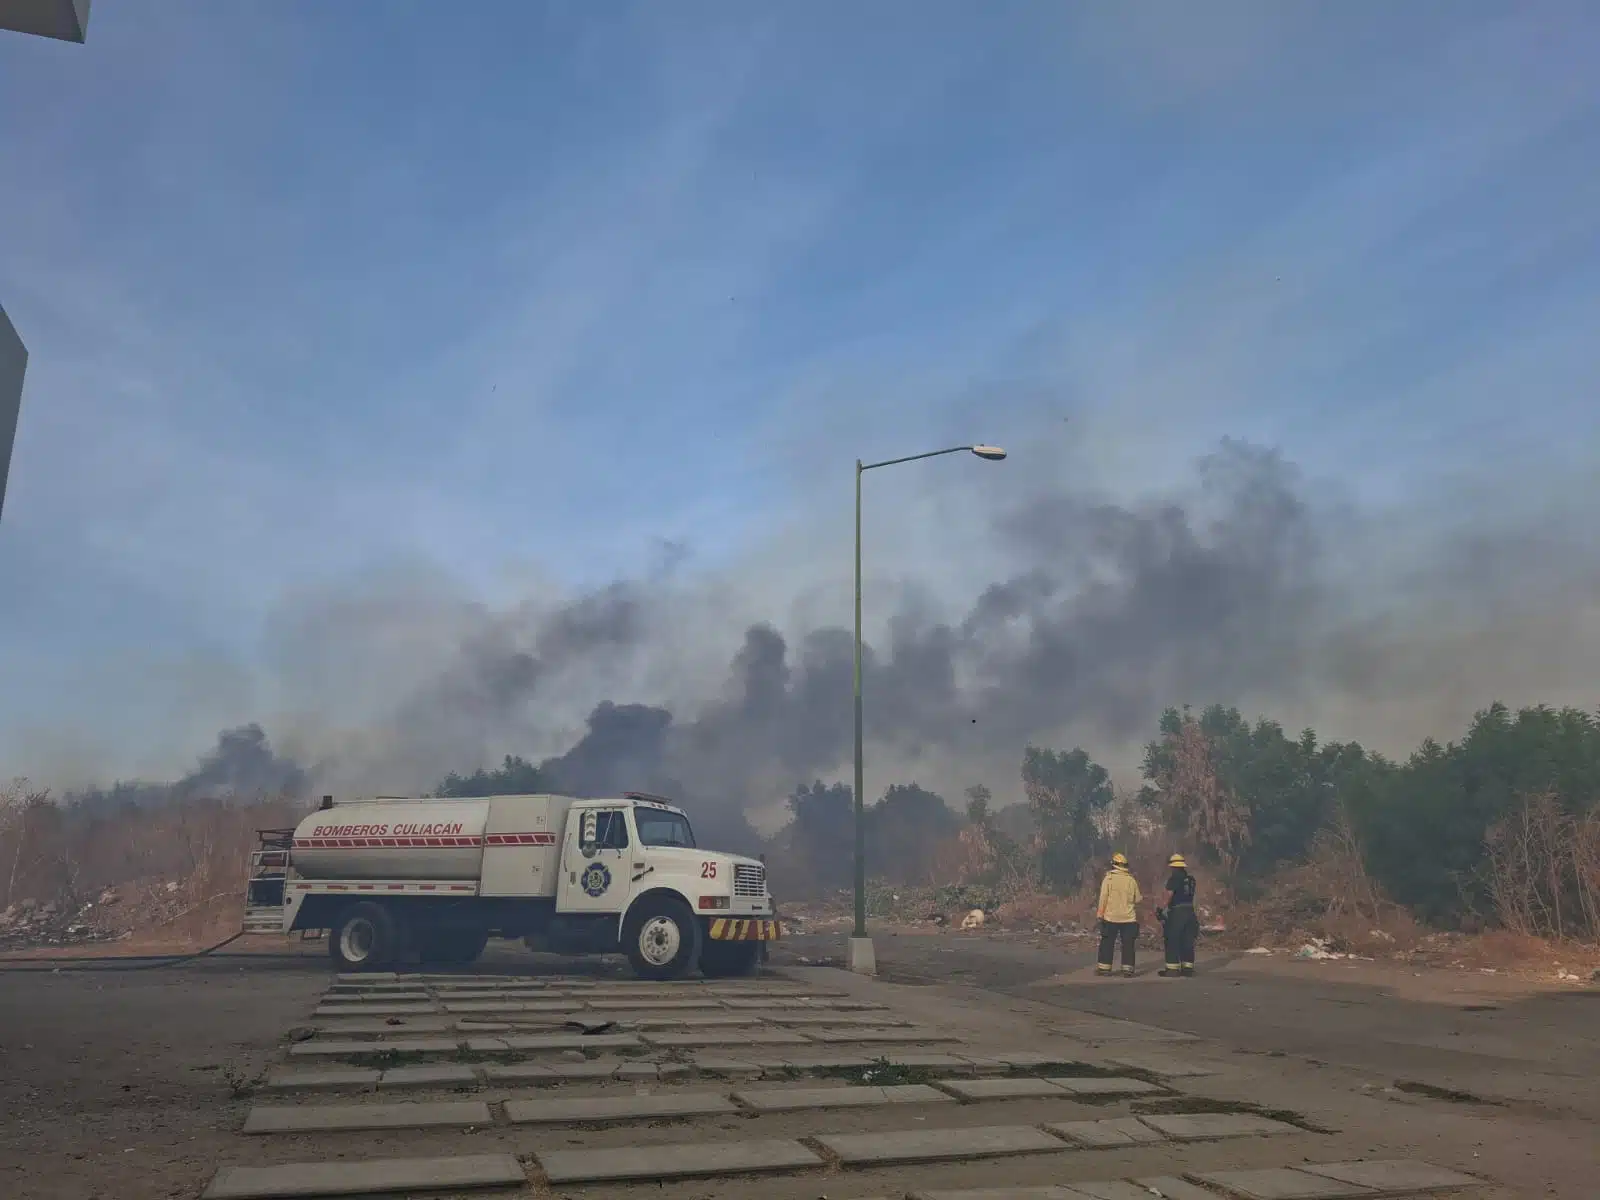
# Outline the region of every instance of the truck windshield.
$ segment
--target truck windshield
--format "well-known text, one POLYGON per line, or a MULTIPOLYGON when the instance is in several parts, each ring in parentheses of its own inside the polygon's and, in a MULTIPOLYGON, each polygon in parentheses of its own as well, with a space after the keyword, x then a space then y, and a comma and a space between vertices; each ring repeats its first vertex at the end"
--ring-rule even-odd
POLYGON ((669 846, 694 848, 696 844, 687 818, 680 814, 661 810, 640 807, 633 812, 640 842, 648 846, 669 846))

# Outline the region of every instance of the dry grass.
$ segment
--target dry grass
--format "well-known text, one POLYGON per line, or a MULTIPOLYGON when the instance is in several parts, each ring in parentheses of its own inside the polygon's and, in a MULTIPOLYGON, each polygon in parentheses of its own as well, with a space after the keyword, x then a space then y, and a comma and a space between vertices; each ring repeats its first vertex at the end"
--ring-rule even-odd
POLYGON ((1041 891, 1033 891, 1017 895, 999 905, 993 916, 1002 927, 1076 925, 1086 926, 1094 922, 1094 899, 1081 896, 1064 897, 1041 891))
POLYGON ((58 806, 20 780, 2 794, 7 803, 0 807, 0 864, 4 865, 5 908, 24 901, 55 905, 63 914, 77 914, 92 902, 92 919, 100 933, 144 932, 178 940, 203 940, 238 928, 250 852, 256 847, 256 829, 291 826, 303 815, 303 806, 288 800, 264 798, 252 801, 189 800, 158 806, 95 812, 58 806))

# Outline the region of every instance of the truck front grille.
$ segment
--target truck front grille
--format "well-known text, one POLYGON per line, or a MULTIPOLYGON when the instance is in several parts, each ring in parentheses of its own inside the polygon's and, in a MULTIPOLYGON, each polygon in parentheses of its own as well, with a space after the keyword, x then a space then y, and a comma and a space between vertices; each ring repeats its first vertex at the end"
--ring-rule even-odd
POLYGON ((761 898, 766 896, 766 868, 760 865, 735 864, 733 892, 735 897, 748 898, 761 898))

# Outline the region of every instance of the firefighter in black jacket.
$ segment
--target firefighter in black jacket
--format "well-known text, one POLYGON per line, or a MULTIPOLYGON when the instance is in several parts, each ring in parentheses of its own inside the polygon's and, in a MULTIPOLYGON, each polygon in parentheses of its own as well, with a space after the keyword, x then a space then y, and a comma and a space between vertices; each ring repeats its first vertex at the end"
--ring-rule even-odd
POLYGON ((1181 854, 1174 853, 1169 859, 1170 874, 1166 884, 1167 896, 1165 908, 1157 912, 1164 925, 1165 965, 1159 973, 1162 977, 1190 976, 1194 974, 1195 950, 1199 929, 1195 906, 1196 880, 1186 869, 1186 861, 1181 854))

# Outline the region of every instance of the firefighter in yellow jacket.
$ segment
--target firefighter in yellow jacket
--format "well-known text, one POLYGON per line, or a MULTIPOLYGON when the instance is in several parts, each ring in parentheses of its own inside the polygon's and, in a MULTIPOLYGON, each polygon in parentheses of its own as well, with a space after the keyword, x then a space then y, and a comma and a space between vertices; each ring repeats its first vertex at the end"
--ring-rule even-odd
POLYGON ((1138 906, 1142 899, 1138 883, 1129 870, 1127 857, 1119 851, 1112 856, 1111 867, 1101 884, 1097 913, 1100 924, 1100 940, 1096 974, 1109 977, 1113 971, 1113 961, 1117 943, 1121 944, 1121 975, 1132 978, 1134 972, 1136 943, 1139 931, 1138 906))

